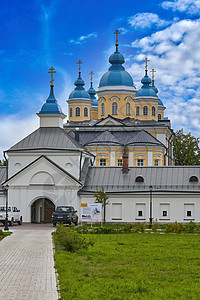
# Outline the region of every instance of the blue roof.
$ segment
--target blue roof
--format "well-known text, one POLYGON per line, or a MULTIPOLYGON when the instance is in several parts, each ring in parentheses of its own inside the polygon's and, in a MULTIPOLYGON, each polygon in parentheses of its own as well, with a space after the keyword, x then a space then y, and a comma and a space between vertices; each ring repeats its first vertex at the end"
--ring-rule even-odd
POLYGON ((91 85, 89 89, 88 88, 88 92, 90 96, 90 98, 93 102, 92 101, 92 106, 98 106, 98 99, 97 101, 95 94, 96 96, 96 92, 92 85, 92 81, 91 84, 91 85))
POLYGON ((160 100, 159 99, 158 106, 164 106, 162 101, 160 100))
POLYGON ((152 88, 156 93, 157 95, 158 91, 158 90, 154 84, 154 80, 152 80, 152 88))
POLYGON ((39 113, 40 114, 62 114, 62 110, 58 103, 57 104, 57 100, 56 100, 54 95, 53 86, 51 86, 50 93, 48 99, 47 99, 45 104, 42 107, 39 113))
POLYGON ((109 69, 102 77, 99 84, 99 87, 108 86, 116 86, 121 85, 130 86, 134 86, 133 80, 131 76, 125 69, 122 65, 125 61, 123 56, 118 50, 118 46, 116 46, 116 51, 110 56, 109 61, 110 62, 112 66, 109 69))
POLYGON ((70 93, 69 98, 70 99, 77 98, 81 98, 90 99, 90 96, 87 91, 86 92, 83 86, 85 85, 85 84, 80 75, 80 71, 79 73, 79 76, 77 80, 74 83, 74 85, 77 87, 70 93))
POLYGON ((157 99, 157 95, 155 90, 150 86, 151 80, 148 76, 147 73, 147 71, 145 71, 145 75, 141 81, 141 82, 143 85, 139 91, 137 92, 135 97, 156 97, 157 99))

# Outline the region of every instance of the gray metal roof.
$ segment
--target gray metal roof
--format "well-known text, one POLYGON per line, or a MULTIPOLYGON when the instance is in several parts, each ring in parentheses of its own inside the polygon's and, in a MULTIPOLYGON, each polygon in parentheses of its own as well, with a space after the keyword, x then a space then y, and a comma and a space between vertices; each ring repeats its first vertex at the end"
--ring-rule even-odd
POLYGON ((157 120, 159 121, 151 120, 141 120, 133 118, 127 117, 123 119, 116 118, 110 115, 109 115, 105 118, 103 118, 99 120, 92 120, 94 119, 87 121, 68 121, 68 123, 64 124, 64 128, 68 129, 66 128, 71 127, 71 128, 76 127, 96 127, 102 126, 102 125, 101 124, 102 121, 106 121, 106 119, 113 119, 113 120, 118 122, 120 125, 106 125, 108 124, 103 125, 104 126, 109 127, 115 126, 130 127, 135 127, 139 126, 142 127, 146 126, 155 127, 159 126, 166 127, 164 126, 170 127, 170 120, 157 120))
MULTIPOLYGON (((92 130, 94 131, 82 131, 80 130, 77 132, 79 136, 79 142, 83 145, 89 146, 92 145, 117 145, 121 146, 128 145, 153 145, 162 146, 163 148, 163 144, 154 137, 151 134, 144 130, 132 131, 111 131, 113 130, 98 131, 92 130)), ((70 131, 70 136, 74 137, 75 135, 73 131, 70 131)))
POLYGON ((199 181, 200 181, 200 166, 171 166, 167 167, 166 166, 162 167, 134 167, 130 168, 128 174, 122 174, 122 168, 118 167, 90 167, 85 182, 84 187, 81 189, 80 194, 84 194, 94 193, 98 188, 98 190, 103 186, 106 193, 132 193, 145 191, 148 192, 151 185, 154 192, 159 192, 165 191, 172 192, 198 192, 200 195, 200 182, 195 182, 196 183, 189 182, 189 177, 196 175, 199 181), (137 176, 141 176, 144 178, 144 182, 137 183, 135 180, 137 176))
POLYGON ((6 180, 6 166, 0 166, 0 190, 4 189, 3 188, 1 184, 2 183, 6 180))
POLYGON ((21 151, 34 149, 35 150, 47 149, 51 150, 55 149, 60 150, 75 150, 84 149, 81 145, 68 134, 65 131, 65 130, 58 127, 53 128, 51 127, 46 127, 44 128, 40 128, 35 131, 10 148, 8 151, 21 151))
POLYGON ((120 145, 122 144, 112 133, 108 131, 103 131, 105 132, 98 133, 95 137, 85 144, 86 145, 108 145, 106 144, 113 145, 120 145))

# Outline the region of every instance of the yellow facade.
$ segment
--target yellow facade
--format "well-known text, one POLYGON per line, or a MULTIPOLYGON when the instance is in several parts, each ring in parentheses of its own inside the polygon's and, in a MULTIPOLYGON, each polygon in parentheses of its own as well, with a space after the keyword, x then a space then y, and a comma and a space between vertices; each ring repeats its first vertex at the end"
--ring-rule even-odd
MULTIPOLYGON (((105 118, 110 115, 116 118, 123 119, 127 117, 134 118, 141 120, 153 120, 158 121, 158 113, 160 113, 161 109, 158 109, 158 105, 159 99, 141 100, 135 100, 135 95, 125 94, 109 94, 105 95, 99 97, 98 104, 98 119, 105 118), (144 111, 145 109, 147 114, 146 116, 144 111)), ((161 119, 165 118, 164 117, 164 110, 162 110, 161 115, 161 119)))
POLYGON ((98 107, 96 106, 95 108, 94 105, 91 109, 91 118, 97 120, 98 118, 98 107))
POLYGON ((82 101, 78 102, 76 101, 75 103, 72 99, 71 101, 68 101, 68 109, 69 121, 81 121, 90 120, 91 118, 91 102, 87 101, 87 102, 82 101), (87 115, 86 117, 86 113, 87 111, 87 115), (80 110, 80 114, 79 112, 80 110))

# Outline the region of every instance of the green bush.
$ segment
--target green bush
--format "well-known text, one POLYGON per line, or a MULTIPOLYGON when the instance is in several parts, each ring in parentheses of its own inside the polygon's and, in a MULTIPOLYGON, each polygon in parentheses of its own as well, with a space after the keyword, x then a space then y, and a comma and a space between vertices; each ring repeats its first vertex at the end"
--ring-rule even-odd
POLYGON ((197 224, 191 221, 192 222, 187 223, 185 226, 185 228, 186 232, 190 233, 194 233, 195 232, 197 228, 197 224))
POLYGON ((74 230, 68 227, 65 227, 61 224, 60 223, 57 227, 57 228, 56 232, 53 233, 54 241, 55 245, 59 250, 71 252, 75 252, 81 249, 88 249, 89 244, 92 244, 86 242, 84 237, 74 230))
POLYGON ((177 221, 174 223, 169 223, 165 225, 165 233, 177 233, 179 234, 185 231, 185 227, 182 223, 178 223, 177 221))
POLYGON ((159 223, 157 223, 157 220, 156 222, 152 224, 152 230, 153 232, 157 232, 159 227, 159 223))
POLYGON ((136 232, 144 232, 146 228, 145 223, 141 222, 138 222, 135 227, 136 228, 134 228, 136 232))

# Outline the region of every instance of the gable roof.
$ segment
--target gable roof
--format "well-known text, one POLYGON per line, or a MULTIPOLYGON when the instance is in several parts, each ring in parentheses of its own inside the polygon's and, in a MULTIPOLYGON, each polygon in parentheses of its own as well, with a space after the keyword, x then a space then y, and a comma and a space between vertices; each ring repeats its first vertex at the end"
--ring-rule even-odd
POLYGON ((64 129, 57 127, 44 127, 36 130, 26 137, 10 148, 7 152, 16 151, 34 150, 35 151, 43 149, 54 150, 77 150, 75 151, 86 150, 80 144, 67 133, 66 133, 64 129))
POLYGON ((0 190, 4 189, 3 188, 3 185, 2 187, 1 183, 6 180, 6 166, 0 166, 0 190))
POLYGON ((152 186, 153 188, 153 193, 160 193, 164 192, 175 193, 199 193, 200 191, 200 166, 165 166, 161 167, 133 167, 129 168, 128 174, 122 174, 122 167, 89 167, 87 177, 85 181, 84 186, 79 192, 81 194, 92 194, 103 187, 106 193, 149 193, 149 187, 152 186), (145 179, 143 183, 139 182, 135 182, 136 176, 141 176, 145 179), (189 182, 190 176, 195 176, 198 178, 199 182, 189 182))
POLYGON ((45 159, 57 168, 70 177, 75 181, 81 185, 82 185, 81 182, 72 175, 65 170, 49 158, 47 156, 43 155, 42 155, 36 159, 22 169, 18 172, 16 173, 5 181, 1 183, 3 184, 1 185, 4 185, 10 181, 12 179, 18 175, 38 161, 42 159, 45 159))
POLYGON ((163 144, 149 133, 147 131, 143 130, 139 131, 131 140, 128 140, 130 141, 126 144, 131 145, 144 145, 142 144, 149 145, 158 145, 163 146, 163 144))
POLYGON ((122 145, 122 143, 109 131, 104 131, 100 133, 95 136, 95 137, 85 144, 86 145, 109 145, 107 144, 112 145, 122 145))

